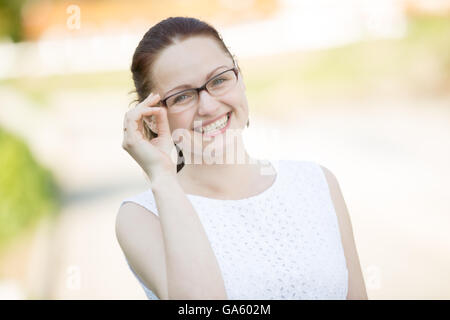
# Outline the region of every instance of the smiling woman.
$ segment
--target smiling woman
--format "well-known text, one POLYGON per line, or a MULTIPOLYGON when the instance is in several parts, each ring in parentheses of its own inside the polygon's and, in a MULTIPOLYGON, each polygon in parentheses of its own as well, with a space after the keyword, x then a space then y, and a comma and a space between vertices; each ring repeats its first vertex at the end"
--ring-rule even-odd
POLYGON ((175 17, 161 21, 146 33, 136 49, 131 67, 138 97, 138 105, 126 113, 124 120, 124 136, 122 146, 150 177, 151 189, 126 199, 122 202, 116 220, 116 236, 131 270, 143 287, 149 299, 347 299, 348 295, 349 274, 347 266, 351 266, 353 287, 351 297, 364 297, 357 268, 359 264, 353 247, 344 250, 342 238, 347 244, 352 236, 348 223, 342 225, 334 208, 327 181, 320 166, 310 161, 280 160, 278 167, 267 161, 252 158, 246 151, 242 134, 248 119, 249 110, 241 71, 216 30, 206 23, 193 18, 175 17), (182 152, 183 166, 179 166, 178 151, 182 152))

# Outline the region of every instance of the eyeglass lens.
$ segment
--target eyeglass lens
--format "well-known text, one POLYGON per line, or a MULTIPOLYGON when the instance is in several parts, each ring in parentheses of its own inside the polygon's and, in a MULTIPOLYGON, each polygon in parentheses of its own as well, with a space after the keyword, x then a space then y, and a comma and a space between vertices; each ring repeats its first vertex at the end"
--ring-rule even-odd
MULTIPOLYGON (((226 93, 230 89, 236 84, 237 80, 235 72, 232 69, 217 76, 212 79, 206 84, 206 88, 209 93, 214 96, 219 96, 226 93)), ((173 112, 185 110, 195 105, 198 99, 198 94, 197 90, 194 89, 181 92, 169 98, 166 102, 169 109, 173 112)))

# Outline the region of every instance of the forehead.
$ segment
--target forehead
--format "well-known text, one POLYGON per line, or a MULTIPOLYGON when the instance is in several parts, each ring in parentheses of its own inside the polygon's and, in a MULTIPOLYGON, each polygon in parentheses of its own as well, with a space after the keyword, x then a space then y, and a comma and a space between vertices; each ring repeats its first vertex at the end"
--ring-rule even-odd
POLYGON ((202 37, 192 37, 172 45, 164 49, 154 63, 152 73, 152 78, 156 89, 164 93, 179 85, 186 84, 196 84, 201 85, 208 73, 214 69, 221 65, 233 66, 232 59, 224 51, 215 40, 209 37, 202 37))

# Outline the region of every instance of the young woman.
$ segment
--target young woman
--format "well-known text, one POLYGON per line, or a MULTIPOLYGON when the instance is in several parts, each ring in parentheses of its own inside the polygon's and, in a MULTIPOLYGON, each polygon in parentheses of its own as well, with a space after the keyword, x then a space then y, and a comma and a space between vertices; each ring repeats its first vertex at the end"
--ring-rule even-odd
POLYGON ((206 23, 193 18, 171 17, 156 24, 146 33, 135 50, 131 67, 139 104, 125 114, 123 146, 150 178, 152 188, 122 201, 116 220, 116 236, 130 268, 141 284, 149 299, 367 299, 365 287, 347 210, 336 179, 330 171, 312 161, 280 160, 276 168, 252 157, 246 152, 241 133, 248 123, 249 110, 241 71, 216 30, 206 23))

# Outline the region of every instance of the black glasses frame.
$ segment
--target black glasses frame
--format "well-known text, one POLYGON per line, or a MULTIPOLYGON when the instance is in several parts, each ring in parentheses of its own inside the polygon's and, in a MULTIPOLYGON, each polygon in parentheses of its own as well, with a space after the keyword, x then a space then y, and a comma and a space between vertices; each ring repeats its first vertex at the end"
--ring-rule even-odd
POLYGON ((237 68, 235 67, 232 68, 227 70, 226 70, 220 73, 209 80, 202 86, 197 88, 191 88, 183 90, 179 92, 173 94, 160 101, 160 104, 165 107, 167 107, 167 105, 166 101, 171 97, 187 91, 189 91, 196 90, 198 95, 200 95, 200 92, 204 90, 205 90, 209 93, 208 89, 206 88, 208 84, 209 83, 214 80, 221 75, 231 70, 233 70, 236 76, 236 80, 238 80, 238 75, 239 73, 237 68))

